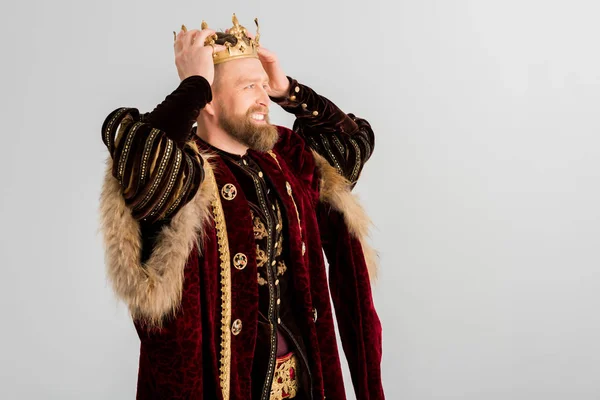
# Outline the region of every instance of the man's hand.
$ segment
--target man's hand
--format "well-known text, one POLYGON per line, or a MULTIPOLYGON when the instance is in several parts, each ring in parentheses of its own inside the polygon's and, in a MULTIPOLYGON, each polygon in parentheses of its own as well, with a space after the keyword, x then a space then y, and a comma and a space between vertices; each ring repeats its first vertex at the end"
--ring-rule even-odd
POLYGON ((202 76, 212 85, 214 78, 214 73, 213 54, 220 51, 225 50, 225 46, 219 45, 205 45, 206 39, 215 34, 215 31, 210 29, 186 31, 182 29, 176 36, 174 45, 175 57, 175 62, 180 79, 183 80, 191 76, 196 75, 202 76))
POLYGON ((261 62, 264 69, 269 77, 269 88, 268 92, 269 96, 277 98, 286 96, 289 90, 290 83, 286 75, 283 71, 275 54, 260 46, 258 50, 259 59, 261 62))

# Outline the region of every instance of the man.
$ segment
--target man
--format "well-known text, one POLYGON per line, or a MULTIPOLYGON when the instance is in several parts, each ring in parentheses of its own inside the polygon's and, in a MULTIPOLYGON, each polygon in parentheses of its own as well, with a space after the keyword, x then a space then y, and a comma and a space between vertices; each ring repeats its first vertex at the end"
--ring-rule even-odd
POLYGON ((384 399, 380 376, 381 326, 372 301, 370 277, 375 275, 371 252, 364 241, 368 220, 350 192, 373 149, 374 137, 368 122, 340 110, 333 103, 283 73, 275 55, 259 46, 259 34, 252 38, 234 15, 232 29, 217 33, 203 23, 202 30, 181 30, 175 39, 175 61, 182 84, 150 113, 142 114, 135 108, 119 108, 106 117, 101 134, 110 154, 101 201, 101 208, 108 274, 117 295, 127 303, 141 341, 137 399, 346 399, 333 322, 330 294, 335 308, 342 341, 358 400, 384 399), (269 124, 270 100, 296 115, 294 130, 269 124), (329 285, 323 258, 323 248, 329 261, 329 285))

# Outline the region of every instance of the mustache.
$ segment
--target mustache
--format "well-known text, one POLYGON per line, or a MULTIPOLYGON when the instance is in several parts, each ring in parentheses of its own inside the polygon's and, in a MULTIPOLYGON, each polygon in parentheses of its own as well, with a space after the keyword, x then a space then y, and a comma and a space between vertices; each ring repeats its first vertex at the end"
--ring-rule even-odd
POLYGON ((253 113, 263 113, 267 115, 269 114, 269 109, 265 107, 255 106, 256 107, 252 107, 248 110, 247 115, 249 115, 253 113))

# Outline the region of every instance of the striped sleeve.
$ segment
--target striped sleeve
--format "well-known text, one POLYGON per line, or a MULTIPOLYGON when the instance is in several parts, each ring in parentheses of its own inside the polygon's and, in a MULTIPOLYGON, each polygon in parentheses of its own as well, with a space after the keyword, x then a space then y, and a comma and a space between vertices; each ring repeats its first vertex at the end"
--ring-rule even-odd
POLYGON ((125 201, 130 208, 135 219, 151 223, 165 219, 173 215, 191 199, 197 191, 204 178, 203 161, 195 147, 191 143, 179 144, 167 136, 165 132, 154 127, 147 122, 142 121, 139 111, 134 108, 119 108, 111 113, 105 120, 102 127, 102 139, 108 149, 113 161, 112 175, 119 181, 125 201))
POLYGON ((321 155, 345 177, 354 185, 355 185, 366 162, 371 156, 374 145, 374 135, 369 123, 363 119, 356 118, 353 114, 348 114, 359 127, 353 134, 346 134, 338 132, 325 132, 301 126, 301 124, 296 123, 294 127, 295 131, 301 133, 310 146, 321 155))
POLYGON ((290 84, 290 90, 286 97, 271 99, 285 110, 296 115, 293 130, 302 136, 310 146, 321 155, 346 178, 355 185, 367 160, 371 157, 374 149, 375 138, 370 124, 364 119, 359 118, 352 114, 346 114, 327 98, 318 94, 310 88, 299 83, 294 79, 288 77, 290 84))

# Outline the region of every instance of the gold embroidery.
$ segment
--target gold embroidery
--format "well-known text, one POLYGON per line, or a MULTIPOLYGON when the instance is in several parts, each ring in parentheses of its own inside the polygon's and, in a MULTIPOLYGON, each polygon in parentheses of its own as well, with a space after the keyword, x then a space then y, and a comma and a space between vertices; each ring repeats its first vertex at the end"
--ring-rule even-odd
POLYGON ((335 145, 342 156, 345 156, 345 149, 341 142, 337 136, 332 136, 332 139, 335 145))
POLYGON ((281 210, 279 206, 279 203, 277 203, 277 215, 278 223, 276 227, 276 229, 278 233, 278 238, 275 246, 276 248, 276 257, 279 257, 282 253, 283 240, 283 236, 281 233, 283 225, 281 210))
MULTIPOLYGON (((122 108, 115 114, 107 126, 106 130, 104 131, 104 135, 105 141, 108 145, 109 152, 112 154, 113 152, 113 141, 109 139, 111 139, 111 137, 113 126, 117 119, 121 118, 125 112, 126 113, 130 110, 126 108, 122 108)), ((131 119, 131 117, 128 118, 131 119)))
POLYGON ((142 209, 150 200, 154 194, 159 185, 161 181, 171 155, 174 146, 172 141, 169 139, 167 139, 167 144, 165 152, 161 161, 157 172, 149 191, 146 196, 142 201, 142 202, 135 207, 136 210, 142 209))
POLYGON ((258 217, 254 217, 254 236, 255 240, 259 240, 264 238, 268 236, 267 231, 263 222, 258 217))
POLYGON ((257 243, 256 248, 256 253, 257 267, 259 268, 264 266, 264 265, 267 261, 267 256, 265 251, 261 249, 259 245, 257 243))
POLYGON ((278 165, 279 169, 281 169, 281 165, 280 165, 276 155, 272 150, 269 150, 267 153, 275 160, 278 165))
POLYGON ((363 135, 359 135, 358 138, 363 144, 366 150, 366 155, 365 153, 364 159, 367 160, 370 158, 372 149, 367 139, 363 135))
POLYGON ((150 135, 146 141, 142 158, 141 168, 140 172, 139 183, 138 187, 141 187, 145 183, 146 179, 146 174, 148 161, 150 156, 151 150, 154 144, 156 137, 160 132, 158 129, 152 129, 150 135))
POLYGON ((127 162, 129 155, 129 151, 132 145, 133 139, 136 134, 137 130, 144 124, 140 122, 136 122, 133 126, 127 136, 118 165, 118 179, 122 183, 125 166, 127 162))
POLYGON ((258 273, 257 276, 258 284, 262 286, 266 285, 268 283, 264 278, 260 276, 260 273, 258 273))
POLYGON ((282 254, 283 236, 284 235, 279 235, 279 238, 276 244, 276 257, 278 257, 282 254))
POLYGON ((355 182, 357 180, 360 169, 362 165, 361 164, 361 152, 360 148, 357 143, 354 139, 350 138, 349 141, 351 143, 355 150, 356 155, 356 159, 353 170, 349 179, 347 179, 351 182, 355 182))
POLYGON ((222 205, 220 199, 218 187, 211 173, 210 179, 215 191, 215 197, 212 203, 220 259, 221 293, 221 305, 222 309, 221 322, 221 339, 220 378, 220 384, 224 400, 229 400, 230 390, 230 373, 231 351, 231 291, 230 256, 226 225, 222 205))
MULTIPOLYGON (((299 210, 293 196, 291 185, 287 181, 286 183, 286 187, 291 200, 294 206, 296 212, 299 229, 300 238, 302 241, 303 246, 302 250, 303 254, 302 254, 304 257, 305 248, 301 223, 300 217, 299 210)), ((275 153, 271 150, 267 152, 275 161, 277 164, 280 170, 283 171, 275 153)))
POLYGON ((320 138, 324 148, 327 152, 330 157, 330 159, 334 164, 335 167, 339 173, 343 175, 343 171, 337 159, 333 153, 331 149, 328 137, 324 135, 320 135, 319 138, 320 138))
POLYGON ((280 276, 284 274, 286 272, 287 268, 283 260, 279 260, 277 264, 277 275, 280 276))
MULTIPOLYGON (((184 172, 182 179, 185 179, 185 183, 183 189, 177 193, 175 202, 170 206, 165 215, 167 216, 171 214, 177 207, 181 201, 183 197, 181 196, 187 192, 192 183, 192 176, 186 177, 184 172)), ((187 163, 189 171, 192 171, 193 167, 191 159, 187 156, 185 159, 187 163)))
POLYGON ((279 203, 277 203, 277 217, 278 221, 277 230, 279 232, 281 232, 283 223, 282 218, 281 210, 279 206, 279 203))
POLYGON ((290 353, 289 355, 282 358, 278 358, 271 388, 270 400, 277 400, 290 399, 294 398, 297 394, 299 386, 297 378, 297 358, 294 353, 290 353))
POLYGON ((150 216, 154 216, 163 206, 168 197, 171 193, 176 181, 178 175, 182 160, 182 153, 180 149, 176 147, 176 159, 173 171, 171 173, 167 188, 164 194, 159 203, 153 210, 150 214, 150 216))

